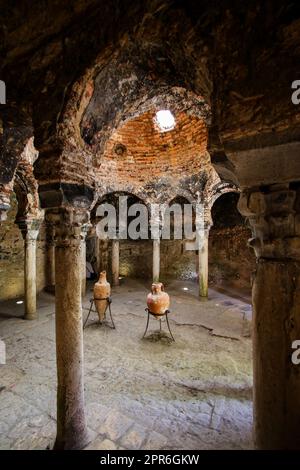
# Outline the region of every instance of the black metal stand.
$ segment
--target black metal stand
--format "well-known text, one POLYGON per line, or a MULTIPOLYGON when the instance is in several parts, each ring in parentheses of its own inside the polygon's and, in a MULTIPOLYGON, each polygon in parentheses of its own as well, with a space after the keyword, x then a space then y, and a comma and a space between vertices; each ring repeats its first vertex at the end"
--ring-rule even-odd
MULTIPOLYGON (((100 300, 105 301, 107 302, 104 314, 104 320, 105 320, 107 309, 109 310, 110 317, 111 321, 111 325, 109 325, 112 329, 116 329, 113 319, 111 309, 111 305, 112 301, 111 297, 107 297, 105 298, 96 298, 90 299, 90 306, 88 314, 86 319, 83 325, 83 329, 85 328, 89 317, 92 311, 97 313, 97 312, 96 308, 93 309, 94 304, 95 306, 95 300, 100 300)), ((100 321, 99 320, 99 324, 101 325, 104 323, 100 321)))
POLYGON ((160 331, 162 331, 162 327, 161 323, 162 321, 162 317, 166 316, 166 321, 170 335, 173 341, 175 342, 175 340, 172 334, 169 323, 168 318, 168 314, 171 312, 168 310, 167 309, 163 315, 159 315, 155 314, 152 312, 147 308, 145 308, 145 310, 148 314, 147 318, 147 322, 145 331, 143 337, 144 338, 147 332, 149 324, 150 315, 154 316, 155 318, 159 320, 160 324, 160 331))

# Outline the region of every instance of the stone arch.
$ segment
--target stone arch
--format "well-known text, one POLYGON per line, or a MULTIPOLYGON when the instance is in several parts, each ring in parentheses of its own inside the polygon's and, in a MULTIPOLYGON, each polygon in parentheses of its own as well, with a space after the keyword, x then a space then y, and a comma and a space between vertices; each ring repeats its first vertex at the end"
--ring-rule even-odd
MULTIPOLYGON (((36 173, 41 181, 57 179, 59 156, 64 153, 64 160, 71 159, 80 163, 84 171, 81 180, 85 180, 92 184, 94 179, 93 167, 98 165, 95 153, 102 154, 105 144, 116 128, 128 121, 151 109, 169 108, 174 112, 184 112, 203 120, 208 126, 210 121, 210 108, 207 99, 203 98, 200 87, 193 88, 189 82, 189 76, 179 80, 166 66, 164 70, 169 70, 161 80, 158 72, 162 68, 158 61, 148 60, 151 55, 151 48, 143 47, 145 65, 141 66, 139 57, 141 50, 131 41, 125 41, 113 53, 108 49, 101 52, 86 71, 70 86, 58 118, 52 129, 52 136, 44 136, 44 143, 39 135, 37 145, 40 151, 40 156, 36 164, 36 173), (42 166, 42 159, 46 165, 47 160, 56 161, 51 167, 51 174, 45 175, 42 166)), ((69 164, 62 164, 62 159, 59 163, 71 178, 69 164)), ((143 43, 142 35, 138 40, 143 43)))
MULTIPOLYGON (((210 120, 210 108, 207 90, 207 84, 200 80, 196 87, 191 86, 189 75, 184 76, 184 63, 176 64, 181 69, 180 79, 176 78, 174 73, 166 65, 154 60, 153 51, 153 46, 145 45, 144 35, 139 35, 137 31, 137 40, 125 38, 116 45, 114 52, 109 48, 105 49, 98 54, 83 73, 70 87, 58 120, 57 130, 58 138, 63 140, 67 137, 72 137, 70 145, 78 144, 88 151, 89 146, 84 144, 91 141, 91 135, 102 132, 101 128, 107 126, 103 133, 103 141, 100 146, 102 149, 110 129, 115 129, 127 121, 153 108, 158 110, 162 107, 167 107, 176 112, 184 111, 191 115, 199 117, 209 124, 210 120), (98 97, 109 99, 108 103, 101 105, 97 104, 98 97), (89 117, 97 108, 97 123, 93 118, 89 123, 89 117), (112 104, 115 100, 118 106, 118 111, 112 104), (141 54, 145 63, 141 63, 141 54), (106 89, 106 95, 102 91, 106 89)), ((166 60, 171 64, 172 60, 166 54, 166 60)), ((97 139, 102 141, 102 135, 97 135, 97 139)), ((174 48, 178 47, 175 42, 174 48)), ((163 34, 161 30, 158 34, 163 34)))
POLYGON ((205 190, 204 204, 205 218, 207 224, 210 228, 213 225, 212 214, 211 215, 212 208, 217 199, 223 195, 232 192, 236 193, 240 193, 240 189, 232 183, 220 181, 213 186, 209 186, 205 190))
POLYGON ((208 203, 210 209, 211 209, 216 200, 222 195, 230 192, 239 193, 241 192, 239 188, 235 185, 231 183, 223 182, 221 181, 216 185, 212 188, 212 192, 209 198, 208 203))
POLYGON ((194 206, 196 202, 193 196, 189 191, 185 190, 182 188, 176 188, 173 193, 171 197, 169 197, 168 201, 165 202, 169 205, 173 202, 172 201, 178 198, 180 198, 185 199, 188 203, 193 205, 194 206))
POLYGON ((29 110, 18 107, 15 103, 3 107, 4 109, 1 114, 0 126, 2 131, 0 135, 0 152, 1 156, 0 161, 0 180, 1 184, 6 185, 10 183, 13 178, 17 165, 21 160, 24 152, 29 142, 33 136, 33 129, 29 110))
MULTIPOLYGON (((123 190, 121 191, 113 191, 105 192, 101 195, 98 196, 97 201, 94 205, 93 209, 91 213, 91 220, 92 220, 94 224, 97 218, 96 213, 96 212, 99 205, 103 202, 107 200, 112 202, 116 210, 117 219, 119 215, 118 213, 119 207, 118 209, 118 204, 117 202, 117 207, 115 207, 116 200, 115 202, 114 200, 118 195, 123 196, 131 197, 134 201, 142 203, 146 208, 148 213, 148 223, 151 211, 151 203, 150 201, 146 199, 141 197, 135 193, 123 190)), ((127 208, 127 210, 130 206, 130 204, 127 208)))
POLYGON ((38 156, 38 153, 34 147, 33 138, 31 137, 27 142, 21 156, 15 172, 13 183, 15 192, 16 192, 18 203, 18 209, 17 220, 29 217, 33 219, 42 219, 42 212, 40 209, 40 205, 38 193, 38 183, 33 174, 33 165, 38 156))
MULTIPOLYGON (((196 202, 188 192, 181 191, 177 191, 175 195, 165 203, 165 210, 163 214, 163 221, 165 225, 166 221, 166 211, 174 204, 179 204, 181 207, 181 211, 180 220, 181 224, 180 231, 183 239, 185 234, 184 229, 186 221, 185 217, 188 217, 187 221, 192 224, 191 225, 190 229, 193 230, 195 221, 196 202), (183 203, 184 204, 190 205, 192 209, 191 214, 191 220, 189 217, 190 214, 185 212, 182 207, 183 203)), ((169 215, 168 223, 172 226, 169 228, 172 240, 174 234, 176 223, 179 223, 175 219, 175 214, 169 215)))
POLYGON ((144 197, 139 194, 135 191, 130 191, 128 187, 123 189, 112 189, 98 193, 97 201, 96 205, 103 200, 105 200, 105 198, 109 198, 115 195, 123 195, 132 196, 132 197, 137 199, 144 203, 146 206, 149 201, 144 197))
POLYGON ((13 188, 16 195, 17 202, 18 206, 18 212, 17 210, 16 220, 18 220, 22 218, 25 218, 30 209, 28 198, 29 193, 30 195, 30 189, 29 191, 28 185, 21 172, 16 171, 13 188))

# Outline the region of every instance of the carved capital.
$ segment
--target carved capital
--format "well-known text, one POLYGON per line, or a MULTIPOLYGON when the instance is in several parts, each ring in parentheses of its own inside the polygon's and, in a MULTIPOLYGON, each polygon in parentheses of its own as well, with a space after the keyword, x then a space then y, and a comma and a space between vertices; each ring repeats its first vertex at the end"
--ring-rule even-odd
POLYGON ((89 220, 89 211, 82 209, 71 207, 64 207, 46 211, 46 223, 51 225, 54 230, 54 237, 56 246, 66 247, 73 245, 80 245, 82 238, 82 231, 84 226, 88 224, 89 220))
POLYGON ((24 241, 29 243, 30 242, 35 242, 37 239, 39 233, 40 227, 42 221, 41 219, 21 218, 17 218, 15 222, 19 227, 21 231, 24 241))
POLYGON ((300 260, 300 184, 291 184, 289 185, 272 185, 260 191, 245 191, 241 194, 238 206, 240 213, 248 218, 253 234, 253 238, 249 241, 249 245, 253 247, 258 258, 276 258, 280 259, 287 258, 300 260))

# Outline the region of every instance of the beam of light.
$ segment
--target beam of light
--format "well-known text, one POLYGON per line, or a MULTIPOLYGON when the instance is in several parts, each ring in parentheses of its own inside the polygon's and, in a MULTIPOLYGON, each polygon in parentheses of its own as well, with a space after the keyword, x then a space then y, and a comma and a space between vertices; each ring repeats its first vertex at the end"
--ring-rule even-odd
POLYGON ((161 130, 161 131, 165 131, 172 130, 175 126, 175 119, 171 111, 167 110, 161 110, 156 113, 156 119, 157 123, 161 130))

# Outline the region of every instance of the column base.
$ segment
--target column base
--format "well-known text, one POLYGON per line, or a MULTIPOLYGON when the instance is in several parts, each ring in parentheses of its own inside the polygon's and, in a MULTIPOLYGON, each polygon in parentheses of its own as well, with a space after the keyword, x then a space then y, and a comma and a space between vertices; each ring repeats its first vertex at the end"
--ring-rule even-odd
POLYGON ((55 285, 49 285, 44 288, 45 292, 55 295, 55 285))
POLYGON ((36 314, 24 314, 24 315, 23 319, 26 320, 36 320, 38 319, 38 315, 36 314))
POLYGON ((208 295, 204 295, 206 296, 199 294, 199 300, 204 302, 208 301, 208 295))
POLYGON ((85 448, 91 441, 91 437, 90 433, 86 430, 81 433, 71 437, 68 439, 62 439, 56 438, 53 448, 53 450, 81 450, 85 448))

